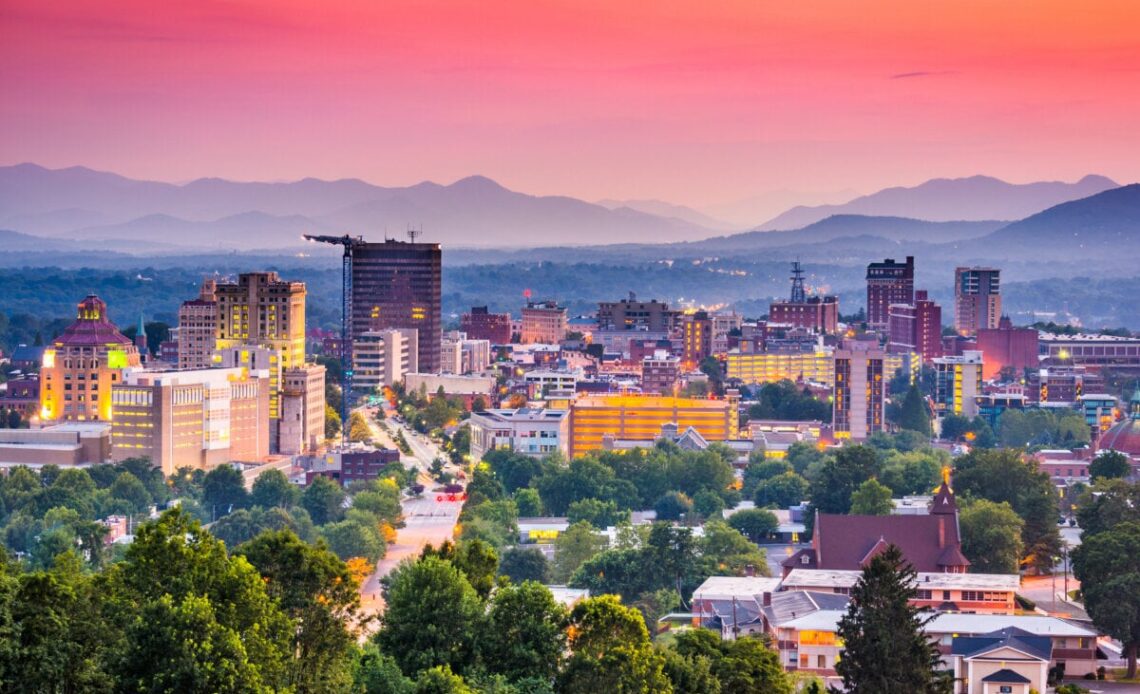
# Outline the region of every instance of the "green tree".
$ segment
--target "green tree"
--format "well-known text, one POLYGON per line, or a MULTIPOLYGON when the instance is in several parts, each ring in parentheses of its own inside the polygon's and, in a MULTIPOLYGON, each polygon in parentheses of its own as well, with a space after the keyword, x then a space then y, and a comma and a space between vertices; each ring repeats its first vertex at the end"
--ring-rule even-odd
POLYGON ((616 596, 605 595, 585 600, 576 605, 570 615, 571 630, 570 647, 572 653, 558 679, 558 691, 567 694, 595 694, 600 691, 620 692, 624 694, 671 694, 673 688, 664 673, 664 658, 652 648, 641 614, 633 608, 624 607, 616 596))
POLYGON ((1081 497, 1077 512, 1077 519, 1083 531, 1083 537, 1088 537, 1109 530, 1122 523, 1133 521, 1140 522, 1140 483, 1128 483, 1121 480, 1102 480, 1093 489, 1089 490, 1081 497))
POLYGON ((929 415, 925 400, 917 386, 912 384, 907 391, 901 404, 898 422, 900 428, 920 433, 927 436, 931 435, 931 427, 929 415))
POLYGON ((302 494, 301 504, 316 525, 323 525, 337 521, 345 515, 343 506, 346 496, 340 485, 324 476, 316 476, 302 494))
POLYGON ((881 516, 890 515, 894 507, 891 489, 872 478, 862 483, 851 496, 851 514, 858 515, 872 515, 881 516))
POLYGON ((764 509, 746 509, 732 514, 727 521, 729 525, 751 541, 757 543, 762 541, 778 528, 778 520, 774 514, 764 509))
POLYGON ((262 534, 240 548, 240 552, 257 570, 265 580, 267 592, 294 622, 293 647, 294 658, 290 661, 289 682, 295 691, 317 693, 344 689, 350 684, 354 639, 350 629, 359 620, 359 603, 358 584, 343 561, 324 547, 309 545, 287 530, 262 534))
POLYGON ((432 556, 449 561, 460 570, 482 600, 486 599, 494 587, 498 566, 498 558, 493 547, 481 541, 475 540, 456 544, 446 540, 437 548, 427 544, 421 553, 422 558, 432 556))
POLYGON ((403 674, 393 658, 380 652, 375 644, 369 642, 361 648, 354 663, 353 674, 353 690, 369 694, 413 694, 415 683, 403 674))
POLYGON ((949 691, 949 684, 936 672, 940 667, 941 656, 936 646, 926 636, 924 627, 934 616, 910 603, 917 593, 914 585, 917 575, 913 567, 905 561, 898 547, 890 544, 886 550, 872 559, 853 588, 847 613, 839 622, 837 634, 844 642, 843 656, 836 664, 836 670, 843 681, 846 691, 856 694, 942 694, 949 691))
POLYGON ((782 670, 777 653, 768 646, 765 640, 747 637, 722 642, 718 635, 706 629, 694 629, 679 635, 676 640, 676 649, 678 653, 692 660, 704 658, 709 661, 711 671, 719 685, 720 691, 725 693, 768 692, 775 694, 790 694, 793 690, 792 682, 782 670))
POLYGON ((349 436, 350 442, 366 442, 371 440, 372 434, 371 430, 364 415, 359 411, 355 411, 350 414, 349 436))
POLYGON ((512 547, 503 552, 499 564, 499 574, 508 577, 511 582, 518 584, 524 581, 535 581, 541 583, 548 583, 550 575, 550 566, 542 551, 536 548, 512 547))
POLYGON ((325 439, 333 439, 340 435, 342 425, 340 416, 336 409, 330 404, 326 404, 325 413, 325 439))
POLYGON ((1127 678, 1137 677, 1137 654, 1140 647, 1140 522, 1126 522, 1083 539, 1082 544, 1073 551, 1074 572, 1081 583, 1085 606, 1098 628, 1122 643, 1127 664, 1127 678))
POLYGON ((604 549, 607 544, 607 539, 599 535, 595 529, 589 523, 579 522, 569 526, 567 530, 559 535, 554 542, 555 552, 551 568, 551 577, 557 583, 566 583, 583 562, 604 549))
POLYGON ((707 522, 704 526, 704 532, 699 542, 700 554, 711 574, 745 575, 751 571, 759 575, 768 575, 769 571, 765 553, 739 531, 721 519, 707 522))
POLYGON ((654 505, 654 509, 658 520, 677 520, 684 516, 692 513, 693 507, 692 501, 688 496, 681 492, 677 491, 670 491, 661 496, 654 505))
POLYGON ((1131 463, 1127 456, 1117 451, 1107 450, 1099 453, 1089 465, 1089 471, 1091 479, 1094 483, 1099 479, 1122 479, 1127 477, 1131 474, 1132 468, 1131 463))
POLYGON ((140 606, 119 615, 119 630, 126 636, 121 658, 114 667, 124 691, 257 691, 284 688, 290 649, 290 622, 266 592, 263 577, 242 557, 229 557, 223 544, 201 528, 200 524, 178 509, 165 512, 158 520, 140 527, 122 562, 114 565, 109 588, 118 604, 140 606))
POLYGON ((413 562, 402 562, 389 577, 385 611, 381 619, 381 628, 374 638, 381 651, 392 656, 405 674, 417 674, 438 665, 447 665, 462 673, 475 662, 475 645, 480 638, 480 630, 483 620, 483 605, 463 573, 447 561, 434 556, 428 556, 413 562))
POLYGON ((126 511, 131 514, 142 513, 149 507, 152 502, 151 496, 141 481, 131 473, 124 471, 117 476, 109 491, 111 497, 122 502, 126 511))
POLYGON ((1021 452, 1009 449, 997 450, 983 450, 975 449, 968 454, 955 460, 954 489, 959 495, 986 499, 996 502, 1007 502, 1025 523, 1022 533, 1022 541, 1027 560, 1040 569, 1049 569, 1060 552, 1060 539, 1056 524, 1058 509, 1057 495, 1047 473, 1040 471, 1032 459, 1025 459, 1021 452))
POLYGON ((475 690, 468 686, 462 677, 454 673, 448 665, 431 667, 422 673, 414 688, 414 694, 476 694, 475 690))
POLYGON ((762 450, 756 460, 752 459, 758 452, 754 451, 750 457, 750 461, 743 471, 742 484, 742 493, 749 498, 754 494, 757 486, 764 481, 785 473, 794 471, 791 465, 785 460, 769 460, 764 458, 762 450))
POLYGON ((1007 502, 997 503, 984 499, 966 501, 960 505, 959 522, 962 538, 962 552, 970 560, 973 571, 983 573, 1017 574, 1023 553, 1022 534, 1024 522, 1007 502))
POLYGON ((550 681, 557 675, 566 649, 566 631, 568 616, 564 608, 556 602, 547 587, 532 581, 526 581, 518 585, 509 585, 499 589, 491 600, 487 616, 487 628, 479 645, 483 661, 492 672, 504 675, 510 680, 533 678, 550 681))
POLYGON ((252 485, 250 501, 253 506, 259 506, 265 508, 279 507, 288 509, 298 504, 300 497, 300 492, 280 470, 273 469, 260 473, 252 485))
POLYGON ((203 502, 214 518, 219 518, 229 512, 248 507, 249 497, 244 485, 244 479, 242 473, 236 468, 230 465, 221 465, 207 472, 203 480, 203 502))
POLYGON ((786 508, 804 501, 808 497, 809 484, 807 480, 795 472, 787 472, 758 483, 753 499, 757 506, 762 507, 786 508))
POLYGON ((515 491, 514 498, 519 516, 522 517, 536 517, 542 515, 542 505, 541 498, 536 490, 531 488, 525 488, 515 491))
POLYGON ((698 491, 693 498, 693 509, 699 517, 706 519, 715 517, 717 518, 721 517, 725 504, 722 496, 711 490, 706 488, 698 491))
POLYGON ((329 549, 343 561, 357 556, 363 558, 373 564, 386 554, 386 544, 375 524, 368 524, 349 519, 324 525, 319 530, 320 537, 326 542, 329 549))
POLYGON ((835 514, 846 514, 850 512, 852 494, 867 480, 874 476, 878 470, 878 460, 875 450, 867 446, 857 445, 843 447, 833 456, 825 460, 816 478, 811 481, 810 492, 812 507, 822 513, 835 514))
POLYGON ((611 500, 602 501, 597 499, 581 499, 570 504, 568 508, 567 517, 570 523, 585 521, 598 528, 604 528, 609 527, 629 518, 630 514, 628 510, 619 510, 615 502, 611 500))

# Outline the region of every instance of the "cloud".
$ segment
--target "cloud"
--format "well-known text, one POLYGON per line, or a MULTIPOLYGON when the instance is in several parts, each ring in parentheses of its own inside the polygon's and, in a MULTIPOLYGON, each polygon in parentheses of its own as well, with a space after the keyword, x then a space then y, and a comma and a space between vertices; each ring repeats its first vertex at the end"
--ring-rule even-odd
POLYGON ((898 73, 890 76, 890 79, 902 79, 922 77, 937 76, 956 74, 954 71, 914 71, 912 72, 898 73))

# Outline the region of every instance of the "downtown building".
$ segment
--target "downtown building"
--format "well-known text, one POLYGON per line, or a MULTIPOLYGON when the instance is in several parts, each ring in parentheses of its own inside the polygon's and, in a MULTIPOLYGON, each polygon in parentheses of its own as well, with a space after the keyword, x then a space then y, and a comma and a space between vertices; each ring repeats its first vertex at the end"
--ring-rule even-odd
POLYGON ((888 329, 890 308, 891 304, 913 305, 915 301, 914 279, 915 265, 913 256, 907 256, 905 262, 900 263, 889 257, 882 262, 869 263, 866 273, 867 295, 867 323, 870 328, 880 330, 888 329))
POLYGON ((889 308, 888 331, 888 350, 893 353, 909 351, 920 355, 925 363, 942 355, 942 336, 941 306, 929 299, 926 290, 916 290, 912 304, 891 304, 889 308))
POLYGON ((111 421, 113 417, 111 393, 113 386, 120 382, 125 369, 141 366, 141 362, 137 347, 107 318, 107 304, 94 295, 89 295, 77 305, 77 319, 43 351, 40 369, 39 411, 41 422, 58 422, 111 421))
POLYGON ((804 284, 803 269, 798 260, 792 263, 791 289, 788 301, 770 303, 768 323, 798 328, 804 328, 814 332, 831 334, 838 331, 839 313, 839 304, 837 296, 807 296, 804 284))
POLYGON ((615 302, 599 302, 597 316, 597 329, 604 331, 633 331, 671 334, 676 327, 680 312, 669 308, 668 304, 655 299, 647 302, 637 300, 634 293, 630 292, 628 298, 615 302))
POLYGON ((556 452, 566 455, 569 436, 569 411, 562 409, 548 409, 520 408, 516 409, 492 409, 471 413, 468 421, 471 429, 471 456, 473 461, 481 461, 486 454, 493 450, 503 450, 535 457, 544 457, 556 452))
POLYGON ((530 301, 522 308, 521 317, 520 344, 559 344, 565 337, 568 330, 568 318, 567 309, 552 300, 538 302, 530 301))
POLYGON ((975 335, 979 330, 997 328, 1001 318, 1000 269, 985 267, 957 267, 955 271, 955 329, 960 335, 967 336, 975 335))
POLYGON ((381 243, 358 243, 353 246, 351 309, 349 332, 350 343, 365 333, 395 329, 417 331, 417 362, 419 370, 431 373, 439 372, 442 331, 441 308, 441 249, 438 243, 409 243, 389 239, 381 243))
POLYGON ((891 375, 886 366, 886 354, 876 346, 863 342, 853 342, 834 352, 833 427, 836 438, 841 439, 865 440, 873 433, 885 430, 885 413, 884 408, 888 381, 891 375))
POLYGON ((383 388, 402 382, 407 374, 418 372, 418 331, 414 329, 391 329, 365 332, 357 335, 353 342, 353 364, 352 389, 359 394, 372 394, 383 388))
POLYGON ((110 389, 114 415, 111 433, 112 459, 116 461, 145 456, 168 477, 181 467, 206 470, 233 461, 259 462, 268 456, 270 448, 269 380, 267 372, 236 368, 214 368, 184 371, 155 372, 138 369, 125 371, 124 378, 110 389))
POLYGON ((490 313, 487 306, 473 306, 469 313, 464 313, 461 317, 461 330, 471 340, 486 340, 492 345, 502 345, 511 343, 512 334, 510 314, 504 314, 490 313))
POLYGON ((984 365, 982 351, 965 351, 962 355, 941 357, 932 361, 935 372, 935 407, 939 416, 954 415, 972 419, 979 414, 978 397, 982 395, 982 386, 984 365))
POLYGON ((738 435, 738 414, 739 394, 731 389, 725 399, 688 398, 651 395, 599 395, 579 397, 571 404, 568 453, 572 458, 602 448, 607 439, 616 439, 651 442, 661 436, 663 429, 684 432, 691 428, 707 442, 721 442, 736 439, 738 435))

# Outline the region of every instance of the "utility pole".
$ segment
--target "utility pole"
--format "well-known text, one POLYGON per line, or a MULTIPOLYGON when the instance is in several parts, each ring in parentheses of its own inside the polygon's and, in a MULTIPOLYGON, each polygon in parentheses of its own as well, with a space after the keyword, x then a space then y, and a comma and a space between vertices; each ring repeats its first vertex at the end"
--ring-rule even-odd
POLYGON ((355 248, 364 243, 362 236, 353 237, 347 234, 341 236, 315 235, 304 234, 303 238, 309 241, 343 246, 342 269, 342 313, 341 336, 341 378, 342 398, 341 409, 342 444, 348 445, 350 436, 349 407, 353 374, 350 345, 352 338, 350 326, 351 322, 353 253, 355 248))

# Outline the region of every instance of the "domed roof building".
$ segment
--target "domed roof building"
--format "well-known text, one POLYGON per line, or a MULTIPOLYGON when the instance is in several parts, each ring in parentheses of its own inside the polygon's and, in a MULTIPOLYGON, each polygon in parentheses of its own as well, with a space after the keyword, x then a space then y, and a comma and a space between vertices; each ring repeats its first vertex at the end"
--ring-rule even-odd
POLYGON ((1113 450, 1128 456, 1133 462, 1134 470, 1140 465, 1140 388, 1139 386, 1130 399, 1128 415, 1102 435, 1098 443, 1098 450, 1113 450))

